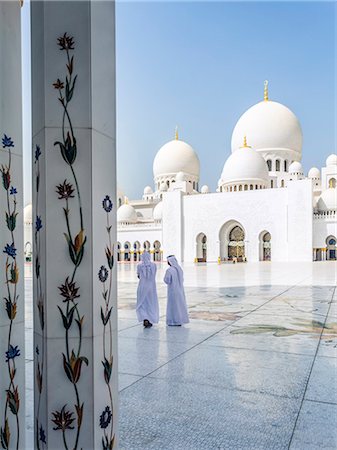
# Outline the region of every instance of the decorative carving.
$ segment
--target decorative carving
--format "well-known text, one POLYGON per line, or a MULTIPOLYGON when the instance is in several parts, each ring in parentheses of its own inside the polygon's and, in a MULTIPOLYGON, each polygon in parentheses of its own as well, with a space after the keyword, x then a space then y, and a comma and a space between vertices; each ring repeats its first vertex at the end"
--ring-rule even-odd
POLYGON ((65 51, 66 59, 66 69, 65 82, 58 78, 53 84, 59 95, 58 100, 63 108, 62 121, 62 140, 54 142, 54 146, 58 146, 63 160, 70 170, 72 178, 72 182, 65 180, 55 187, 60 201, 64 202, 63 213, 66 228, 64 233, 68 255, 73 265, 72 271, 66 275, 63 283, 59 287, 59 294, 62 300, 58 307, 65 336, 65 350, 62 354, 63 368, 66 378, 73 386, 75 398, 75 403, 72 410, 69 406, 69 398, 61 409, 52 413, 52 421, 54 425, 54 430, 62 432, 62 439, 64 448, 78 450, 81 429, 85 412, 85 406, 81 398, 79 386, 83 367, 89 365, 89 359, 82 354, 82 337, 85 318, 80 312, 80 286, 76 278, 76 274, 82 262, 85 252, 85 246, 87 239, 85 235, 81 196, 75 166, 78 151, 76 139, 69 111, 69 105, 74 97, 77 77, 74 73, 74 56, 70 54, 75 48, 74 38, 65 33, 58 40, 58 45, 61 51, 65 51), (75 440, 73 444, 69 444, 68 430, 75 430, 75 440), (76 214, 79 219, 74 233, 73 224, 76 214), (70 333, 72 337, 72 344, 70 340, 70 333), (72 225, 70 219, 70 214, 72 218, 72 225), (77 202, 77 207, 73 205, 77 202))
POLYGON ((8 376, 8 386, 6 390, 5 400, 5 404, 3 412, 3 424, 0 429, 0 439, 2 448, 5 449, 13 448, 20 449, 20 426, 19 413, 20 403, 19 386, 16 381, 17 370, 16 363, 16 359, 21 356, 19 347, 15 343, 15 337, 13 333, 13 327, 15 319, 17 315, 19 296, 17 291, 19 278, 19 270, 17 262, 16 229, 18 212, 17 203, 17 189, 13 183, 12 174, 12 148, 14 148, 14 141, 4 133, 2 140, 2 147, 8 154, 8 161, 7 165, 1 165, 0 169, 2 185, 5 192, 6 202, 6 207, 3 219, 6 224, 8 232, 8 240, 2 252, 4 257, 3 282, 6 287, 6 294, 3 298, 4 304, 9 326, 7 340, 7 350, 5 353, 6 373, 4 368, 1 372, 3 378, 8 376), (12 415, 15 417, 15 431, 11 428, 9 416, 12 415), (15 441, 14 447, 10 445, 11 438, 15 441))

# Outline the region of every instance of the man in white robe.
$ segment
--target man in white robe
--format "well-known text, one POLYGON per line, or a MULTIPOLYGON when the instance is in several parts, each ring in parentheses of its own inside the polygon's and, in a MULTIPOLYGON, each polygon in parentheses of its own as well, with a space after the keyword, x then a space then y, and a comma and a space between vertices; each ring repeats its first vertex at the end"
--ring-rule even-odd
POLYGON ((141 256, 141 262, 137 266, 137 274, 139 281, 137 292, 137 304, 136 309, 137 317, 140 322, 143 321, 144 328, 151 328, 153 323, 159 323, 159 307, 156 286, 156 275, 157 267, 151 260, 150 254, 148 252, 144 252, 141 256))
POLYGON ((183 283, 183 271, 178 262, 175 256, 171 255, 166 259, 170 267, 167 270, 163 281, 167 284, 167 302, 166 323, 170 326, 180 326, 189 322, 187 307, 183 283))

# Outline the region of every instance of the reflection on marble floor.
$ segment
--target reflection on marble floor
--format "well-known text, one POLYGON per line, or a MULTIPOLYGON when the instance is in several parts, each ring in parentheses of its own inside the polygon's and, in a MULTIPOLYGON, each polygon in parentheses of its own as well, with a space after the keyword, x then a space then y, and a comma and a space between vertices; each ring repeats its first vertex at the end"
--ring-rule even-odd
MULTIPOLYGON (((179 328, 165 327, 165 313, 166 291, 162 281, 165 267, 158 267, 158 288, 161 316, 160 325, 145 330, 135 319, 136 276, 134 264, 119 266, 119 371, 120 407, 120 449, 128 450, 205 449, 267 449, 337 449, 337 316, 336 263, 290 264, 272 263, 227 265, 185 266, 186 292, 191 320, 189 325, 179 328)), ((27 288, 26 335, 28 398, 27 404, 28 424, 27 437, 32 443, 32 336, 31 281, 28 274, 26 281, 27 288)))

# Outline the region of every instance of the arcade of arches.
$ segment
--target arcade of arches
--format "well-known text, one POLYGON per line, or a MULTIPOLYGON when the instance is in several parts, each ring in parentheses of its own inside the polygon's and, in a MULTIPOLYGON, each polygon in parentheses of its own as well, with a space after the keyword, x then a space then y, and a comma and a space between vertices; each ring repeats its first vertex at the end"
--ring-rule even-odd
POLYGON ((163 250, 161 248, 161 243, 157 240, 153 242, 152 247, 150 241, 146 240, 142 246, 139 241, 135 241, 132 245, 129 241, 124 242, 123 247, 120 242, 117 242, 117 262, 139 262, 141 254, 145 251, 148 251, 151 255, 154 262, 158 262, 162 261, 163 250))
MULTIPOLYGON (((220 261, 224 261, 243 262, 247 261, 245 241, 245 231, 243 227, 239 222, 231 221, 221 228, 219 235, 219 249, 220 261)), ((161 242, 157 240, 152 243, 147 240, 141 244, 138 240, 133 243, 126 241, 123 245, 117 241, 117 258, 118 262, 139 262, 141 254, 145 251, 150 252, 153 262, 159 262, 163 260, 163 251, 161 247, 161 242)), ((331 235, 326 238, 326 246, 322 248, 313 248, 313 261, 337 260, 337 241, 336 237, 331 235)), ((272 235, 266 230, 260 233, 257 245, 259 245, 259 261, 272 261, 272 235)), ((196 243, 195 258, 194 262, 199 263, 207 263, 207 246, 208 238, 206 234, 202 232, 196 236, 196 243)))
MULTIPOLYGON (((243 262, 247 261, 245 242, 245 231, 242 225, 235 221, 230 221, 221 228, 219 235, 220 249, 219 247, 220 255, 219 260, 222 261, 243 262)), ((256 244, 259 245, 259 257, 260 261, 271 261, 271 233, 265 230, 260 233, 259 240, 256 244)), ((196 238, 196 245, 195 262, 207 262, 207 234, 200 232, 196 238)))
POLYGON ((333 261, 337 260, 337 240, 335 236, 331 235, 327 237, 326 242, 326 246, 322 248, 314 248, 313 251, 313 260, 316 261, 329 261, 327 260, 333 261))

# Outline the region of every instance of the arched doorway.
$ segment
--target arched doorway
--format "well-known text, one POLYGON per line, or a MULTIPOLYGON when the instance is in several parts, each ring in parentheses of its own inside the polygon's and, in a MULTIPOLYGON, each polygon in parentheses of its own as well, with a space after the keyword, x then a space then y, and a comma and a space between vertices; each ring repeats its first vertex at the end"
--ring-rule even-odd
POLYGON ((260 261, 271 261, 271 234, 267 231, 263 231, 260 235, 260 261))
POLYGON ((131 259, 131 246, 130 242, 125 242, 124 247, 124 261, 128 261, 128 263, 131 259))
POLYGON ((120 262, 121 260, 121 246, 120 242, 117 242, 117 261, 120 262))
POLYGON ((157 240, 156 240, 153 245, 154 251, 154 261, 157 262, 161 261, 161 243, 157 240))
POLYGON ((26 263, 27 262, 31 262, 32 258, 32 246, 30 242, 28 240, 25 244, 24 249, 24 254, 26 263))
POLYGON ((150 252, 150 249, 151 245, 149 241, 145 241, 143 244, 144 251, 146 251, 150 252))
POLYGON ((140 242, 138 241, 136 241, 133 246, 134 250, 134 255, 133 260, 136 262, 138 262, 140 258, 140 242))
POLYGON ((245 232, 243 226, 239 223, 235 221, 230 221, 225 224, 222 227, 219 234, 220 246, 220 257, 222 261, 225 260, 241 262, 246 260, 245 251, 245 232))
POLYGON ((326 257, 327 260, 336 260, 337 258, 337 242, 336 237, 332 236, 329 236, 326 240, 326 246, 327 250, 326 257))
POLYGON ((207 236, 203 233, 199 233, 196 239, 196 256, 197 262, 207 262, 207 236))

